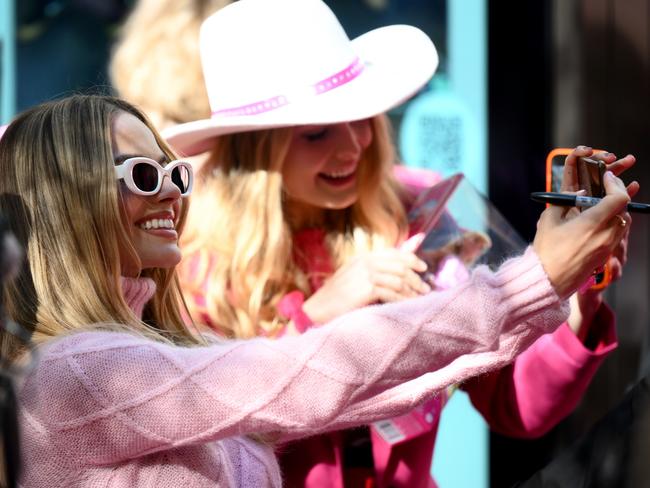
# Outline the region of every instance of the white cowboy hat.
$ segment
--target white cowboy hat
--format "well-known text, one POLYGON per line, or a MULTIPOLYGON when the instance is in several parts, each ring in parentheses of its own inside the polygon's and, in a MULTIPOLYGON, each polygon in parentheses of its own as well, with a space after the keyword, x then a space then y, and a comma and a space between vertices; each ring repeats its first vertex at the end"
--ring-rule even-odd
POLYGON ((188 156, 208 150, 213 137, 224 134, 287 126, 334 123, 364 119, 384 112, 400 104, 418 91, 432 76, 438 64, 437 52, 430 38, 418 28, 405 25, 393 25, 372 30, 351 41, 330 9, 320 0, 240 0, 223 8, 204 21, 200 33, 200 49, 204 76, 212 113, 211 118, 178 125, 164 130, 163 135, 176 150, 188 156))

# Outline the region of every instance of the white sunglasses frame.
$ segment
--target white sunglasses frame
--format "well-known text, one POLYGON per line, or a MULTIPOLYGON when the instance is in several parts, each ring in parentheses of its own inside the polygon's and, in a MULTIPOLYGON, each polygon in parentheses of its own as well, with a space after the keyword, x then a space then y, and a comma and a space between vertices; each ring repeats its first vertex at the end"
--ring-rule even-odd
POLYGON ((178 166, 183 166, 187 168, 189 177, 188 187, 185 193, 181 193, 181 197, 185 198, 191 194, 193 186, 193 167, 189 162, 181 160, 173 160, 164 167, 154 160, 146 157, 133 157, 125 160, 122 164, 114 166, 116 178, 124 181, 128 189, 134 194, 144 196, 151 196, 156 194, 160 191, 165 176, 169 176, 170 180, 172 179, 172 170, 178 166), (157 168, 158 180, 155 190, 150 191, 144 191, 138 188, 133 179, 132 168, 139 163, 148 164, 157 168))

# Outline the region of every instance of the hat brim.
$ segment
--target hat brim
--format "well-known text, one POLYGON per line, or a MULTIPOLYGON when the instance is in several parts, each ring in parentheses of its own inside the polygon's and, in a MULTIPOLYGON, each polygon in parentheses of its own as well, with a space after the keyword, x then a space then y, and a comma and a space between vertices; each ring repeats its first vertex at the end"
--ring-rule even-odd
POLYGON ((162 135, 175 150, 186 157, 209 151, 214 137, 225 134, 291 126, 329 124, 364 119, 383 113, 402 103, 415 94, 433 76, 438 64, 438 57, 435 47, 427 35, 415 27, 404 25, 393 25, 373 30, 351 41, 354 50, 365 65, 364 71, 353 80, 332 90, 315 96, 311 96, 264 113, 252 115, 210 118, 177 125, 163 130, 162 135))

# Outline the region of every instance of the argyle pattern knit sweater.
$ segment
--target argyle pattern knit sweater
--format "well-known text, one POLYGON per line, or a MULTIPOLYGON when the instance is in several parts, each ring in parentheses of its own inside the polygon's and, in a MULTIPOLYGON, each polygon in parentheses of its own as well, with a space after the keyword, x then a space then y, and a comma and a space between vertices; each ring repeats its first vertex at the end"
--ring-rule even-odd
MULTIPOLYGON (((209 346, 188 348, 159 343, 127 333, 98 331, 82 332, 54 340, 41 348, 40 361, 26 379, 19 393, 23 464, 21 487, 281 487, 282 481, 272 445, 255 440, 262 434, 285 440, 363 424, 404 414, 450 385, 507 364, 538 337, 557 328, 568 316, 568 304, 558 299, 535 253, 530 248, 523 256, 506 262, 496 273, 479 267, 468 282, 451 290, 393 304, 368 307, 349 313, 330 323, 297 336, 219 342, 209 346)), ((138 314, 154 292, 153 281, 124 279, 124 295, 138 314)))

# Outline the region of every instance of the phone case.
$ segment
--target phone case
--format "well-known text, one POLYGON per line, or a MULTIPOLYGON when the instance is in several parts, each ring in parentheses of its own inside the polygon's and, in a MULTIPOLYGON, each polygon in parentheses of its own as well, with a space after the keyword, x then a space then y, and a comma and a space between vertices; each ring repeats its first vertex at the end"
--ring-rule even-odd
MULTIPOLYGON (((555 148, 548 153, 546 160, 546 191, 551 192, 560 192, 563 174, 564 161, 566 157, 572 152, 573 148, 555 148)), ((590 281, 591 285, 586 287, 587 289, 598 290, 603 289, 609 285, 611 281, 611 271, 609 265, 605 264, 604 266, 594 271, 593 277, 590 281)), ((600 180, 603 193, 605 188, 602 185, 602 174, 604 174, 604 162, 601 168, 599 164, 596 171, 600 172, 600 180)), ((594 150, 595 153, 604 151, 601 150, 594 150)), ((597 197, 603 195, 593 195, 597 197)))

